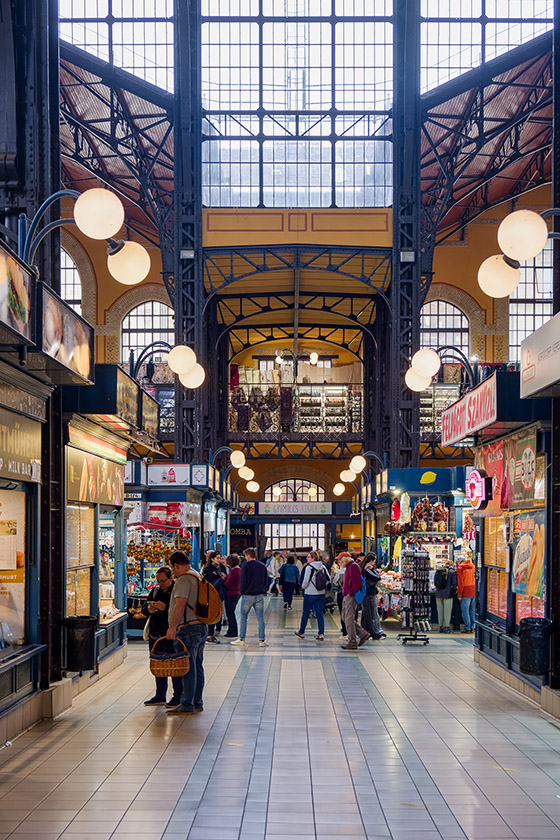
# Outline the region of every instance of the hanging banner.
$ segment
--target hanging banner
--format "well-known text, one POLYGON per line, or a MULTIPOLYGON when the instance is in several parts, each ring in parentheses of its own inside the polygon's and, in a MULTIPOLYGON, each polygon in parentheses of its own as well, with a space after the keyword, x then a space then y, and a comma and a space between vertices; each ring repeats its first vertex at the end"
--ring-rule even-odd
POLYGON ((465 438, 497 421, 497 378, 494 374, 441 413, 442 430, 441 446, 448 446, 459 442, 465 438))
POLYGON ((545 529, 546 515, 545 510, 521 514, 514 516, 514 546, 512 591, 530 597, 543 598, 545 578, 545 553, 546 533, 545 529))
POLYGON ((534 428, 517 435, 515 463, 515 473, 513 497, 513 507, 518 508, 532 507, 534 503, 534 497, 536 474, 536 429, 534 428))

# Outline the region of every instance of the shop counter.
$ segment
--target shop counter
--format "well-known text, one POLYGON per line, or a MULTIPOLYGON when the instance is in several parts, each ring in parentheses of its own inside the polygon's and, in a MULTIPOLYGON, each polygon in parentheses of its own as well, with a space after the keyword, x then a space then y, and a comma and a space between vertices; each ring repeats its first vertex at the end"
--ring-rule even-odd
POLYGON ((14 649, 13 654, 4 649, 0 663, 0 713, 20 700, 36 691, 38 685, 40 662, 40 654, 46 650, 46 646, 36 644, 14 649))
POLYGON ((96 632, 96 661, 98 662, 117 648, 124 644, 126 637, 126 631, 127 613, 118 613, 120 614, 109 622, 101 624, 96 632))

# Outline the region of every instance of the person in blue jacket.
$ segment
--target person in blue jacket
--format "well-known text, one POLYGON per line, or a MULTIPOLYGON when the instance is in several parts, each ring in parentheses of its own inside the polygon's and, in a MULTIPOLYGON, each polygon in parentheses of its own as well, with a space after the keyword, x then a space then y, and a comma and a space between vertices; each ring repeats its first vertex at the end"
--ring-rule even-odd
POLYGON ((293 555, 289 555, 285 563, 280 567, 279 574, 279 588, 283 596, 285 610, 291 610, 294 592, 299 580, 299 571, 293 555))

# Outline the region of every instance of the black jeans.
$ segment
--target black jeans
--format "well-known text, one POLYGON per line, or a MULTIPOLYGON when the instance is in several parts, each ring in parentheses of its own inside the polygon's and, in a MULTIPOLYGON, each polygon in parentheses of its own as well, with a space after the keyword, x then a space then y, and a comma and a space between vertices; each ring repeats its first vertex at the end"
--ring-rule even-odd
POLYGON ((377 602, 377 596, 375 592, 370 594, 366 594, 362 606, 362 611, 361 626, 374 637, 380 636, 381 632, 377 602))
POLYGON ((228 623, 228 630, 224 637, 238 637, 238 627, 235 613, 236 607, 240 597, 239 595, 226 595, 225 600, 225 606, 228 623))
POLYGON ((296 583, 287 581, 282 584, 282 592, 284 603, 291 606, 292 604, 296 583))
MULTIPOLYGON (((156 687, 156 696, 158 700, 166 701, 168 685, 168 677, 155 677, 156 687)), ((182 677, 172 677, 173 695, 173 699, 180 699, 183 688, 183 681, 182 677)), ((161 641, 157 647, 157 651, 173 653, 175 649, 174 642, 169 640, 161 641)), ((157 638, 150 636, 148 641, 150 652, 157 638)))

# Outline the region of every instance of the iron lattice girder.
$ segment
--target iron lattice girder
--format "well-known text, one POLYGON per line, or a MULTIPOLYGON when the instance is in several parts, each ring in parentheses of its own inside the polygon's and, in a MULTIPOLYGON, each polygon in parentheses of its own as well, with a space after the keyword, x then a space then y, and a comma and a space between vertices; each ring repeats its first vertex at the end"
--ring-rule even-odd
POLYGON ((475 455, 474 450, 469 447, 454 446, 444 449, 439 441, 422 441, 420 445, 420 460, 427 459, 448 460, 468 462, 473 462, 475 455))
POLYGON ((212 294, 237 281, 251 279, 268 272, 283 270, 293 271, 298 267, 301 272, 308 270, 326 273, 330 273, 362 283, 382 295, 389 285, 391 270, 391 252, 389 248, 331 247, 300 245, 287 245, 278 247, 218 248, 205 248, 203 253, 205 276, 212 294), (359 267, 358 271, 344 270, 352 261, 356 261, 359 267), (375 263, 372 268, 366 263, 374 259, 375 263), (221 279, 216 284, 214 274, 221 279), (221 263, 227 263, 227 267, 221 263))
MULTIPOLYGON (((229 329, 235 326, 243 324, 251 319, 267 313, 278 314, 294 309, 294 292, 272 294, 263 292, 249 295, 220 295, 217 301, 218 321, 229 329)), ((375 295, 353 295, 299 292, 299 307, 300 313, 310 312, 315 313, 331 313, 365 327, 371 326, 375 319, 376 304, 375 295)))
MULTIPOLYGON (((222 333, 220 339, 227 331, 229 343, 229 360, 244 350, 274 341, 292 341, 294 333, 293 323, 282 324, 276 324, 270 327, 258 325, 243 328, 235 327, 222 333)), ((299 324, 298 335, 301 340, 307 340, 320 341, 347 350, 363 362, 363 334, 361 328, 348 328, 337 325, 311 325, 299 324)))
MULTIPOLYGON (((466 201, 471 210, 467 220, 473 219, 474 195, 479 199, 478 214, 490 207, 487 196, 483 204, 484 187, 518 160, 529 155, 538 155, 550 145, 552 118, 551 59, 543 60, 550 48, 550 35, 548 34, 463 76, 460 80, 422 98, 422 134, 428 148, 422 156, 423 178, 431 177, 431 181, 423 187, 422 224, 424 242, 434 241, 437 228, 450 210, 466 201), (444 93, 451 104, 457 96, 471 92, 470 101, 462 113, 438 111, 445 104, 444 93), (513 113, 500 99, 508 89, 523 90, 525 94, 513 113), (474 162, 478 163, 487 155, 488 163, 482 172, 479 167, 470 176, 468 171, 474 162), (524 144, 523 131, 529 125, 534 129, 529 143, 524 144), (426 175, 426 169, 436 166, 438 170, 437 178, 426 175), (533 66, 539 70, 531 81, 524 80, 533 66), (430 127, 438 138, 433 140, 430 127)), ((455 225, 455 231, 467 223, 463 220, 455 225)), ((495 203, 503 200, 511 194, 499 196, 495 203)))
POLYGON ((228 433, 228 443, 242 443, 247 458, 272 459, 286 458, 295 459, 307 459, 316 458, 332 460, 339 460, 349 458, 356 454, 363 445, 363 434, 349 434, 335 438, 324 436, 304 435, 299 433, 271 436, 263 435, 257 437, 250 434, 228 433))
POLYGON ((174 159, 168 148, 173 132, 173 96, 72 46, 60 41, 62 74, 60 110, 63 129, 66 125, 73 135, 73 144, 62 149, 63 158, 74 161, 97 178, 119 190, 146 215, 158 231, 162 245, 173 242, 173 195, 174 159), (132 113, 122 91, 145 103, 145 109, 132 113), (79 113, 75 103, 83 104, 85 96, 90 103, 89 111, 96 116, 89 118, 83 117, 84 107, 79 113))

